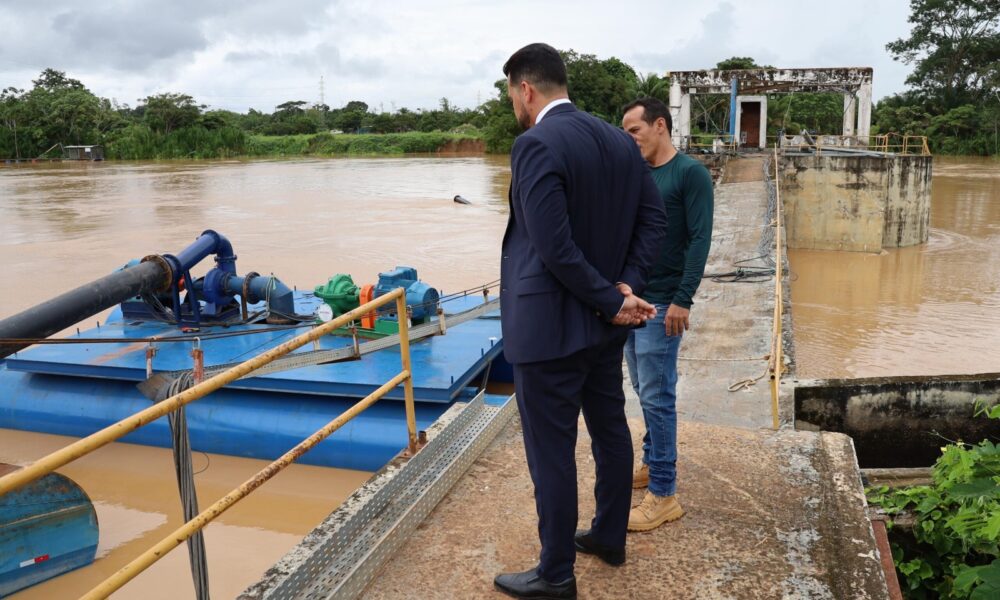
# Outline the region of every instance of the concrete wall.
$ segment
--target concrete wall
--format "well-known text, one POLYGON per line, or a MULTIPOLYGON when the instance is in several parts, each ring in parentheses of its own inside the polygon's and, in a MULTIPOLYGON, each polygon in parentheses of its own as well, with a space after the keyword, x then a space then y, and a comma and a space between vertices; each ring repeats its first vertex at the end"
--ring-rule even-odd
POLYGON ((795 429, 833 431, 847 434, 853 438, 861 467, 918 467, 931 465, 940 454, 940 448, 950 440, 961 440, 974 444, 984 439, 1000 437, 1000 421, 974 416, 976 401, 982 401, 989 405, 1000 403, 1000 374, 967 375, 800 381, 794 390, 795 429))
POLYGON ((830 154, 789 154, 784 155, 781 162, 781 189, 789 247, 796 248, 874 252, 887 248, 915 245, 927 241, 930 210, 932 161, 930 156, 885 156, 830 154))
POLYGON ((931 196, 932 172, 932 158, 928 156, 923 157, 898 157, 890 161, 886 172, 887 188, 887 201, 885 206, 883 242, 883 248, 910 246, 925 243, 928 239, 931 196))

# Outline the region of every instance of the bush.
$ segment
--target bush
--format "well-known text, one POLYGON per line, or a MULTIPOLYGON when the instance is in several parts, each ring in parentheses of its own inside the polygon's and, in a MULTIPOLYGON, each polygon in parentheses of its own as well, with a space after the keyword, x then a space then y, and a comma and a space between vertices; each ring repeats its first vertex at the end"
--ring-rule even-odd
POLYGON ((228 126, 223 126, 212 129, 199 125, 185 127, 166 133, 157 133, 144 124, 133 124, 113 134, 106 143, 106 157, 111 159, 141 160, 146 159, 209 158, 225 158, 243 155, 247 152, 249 136, 243 130, 228 126))
MULTIPOLYGON (((881 507, 889 516, 911 511, 916 518, 911 535, 899 535, 893 530, 893 559, 907 597, 916 599, 945 598, 983 600, 1000 598, 1000 469, 1000 447, 988 439, 976 445, 953 443, 943 448, 941 457, 934 464, 932 485, 893 490, 883 487, 868 490, 869 502, 881 507)), ((1000 404, 991 408, 978 407, 976 414, 1000 419, 1000 404)))
POLYGON ((468 139, 480 139, 475 135, 435 132, 408 132, 391 134, 338 134, 322 133, 311 136, 253 136, 250 145, 249 154, 255 156, 298 155, 391 155, 438 152, 441 148, 450 142, 468 139))

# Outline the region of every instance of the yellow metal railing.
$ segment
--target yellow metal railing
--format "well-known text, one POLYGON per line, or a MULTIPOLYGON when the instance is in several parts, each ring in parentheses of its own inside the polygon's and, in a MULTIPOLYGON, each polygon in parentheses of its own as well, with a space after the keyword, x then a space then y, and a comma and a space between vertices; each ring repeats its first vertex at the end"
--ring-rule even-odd
POLYGON ((782 203, 780 193, 779 169, 777 148, 775 148, 773 157, 775 190, 776 194, 775 250, 775 301, 772 334, 772 343, 769 361, 772 421, 773 427, 776 431, 780 427, 779 408, 780 380, 783 373, 782 319, 783 315, 783 288, 782 283, 783 273, 782 234, 782 203))
POLYGON ((777 136, 778 144, 784 149, 814 149, 819 155, 823 150, 848 149, 859 149, 892 154, 930 156, 930 152, 926 136, 908 135, 892 133, 867 136, 847 135, 817 134, 808 136, 802 134, 777 136))
POLYGON ((356 404, 300 443, 128 564, 82 597, 88 599, 105 598, 206 526, 227 509, 260 486, 397 386, 403 382, 408 436, 408 450, 411 455, 417 451, 417 440, 405 292, 402 288, 398 288, 270 350, 214 376, 184 391, 46 456, 25 467, 0 478, 0 496, 39 478, 171 412, 204 396, 290 352, 360 318, 364 315, 395 300, 399 324, 401 372, 356 404))
POLYGON ((737 150, 737 142, 735 137, 731 134, 690 134, 692 135, 683 136, 682 141, 683 147, 688 150, 710 149, 713 153, 734 152, 737 150))
POLYGON ((928 156, 931 154, 926 136, 909 135, 890 132, 886 134, 881 134, 872 136, 872 149, 883 152, 900 154, 905 155, 917 155, 928 156))

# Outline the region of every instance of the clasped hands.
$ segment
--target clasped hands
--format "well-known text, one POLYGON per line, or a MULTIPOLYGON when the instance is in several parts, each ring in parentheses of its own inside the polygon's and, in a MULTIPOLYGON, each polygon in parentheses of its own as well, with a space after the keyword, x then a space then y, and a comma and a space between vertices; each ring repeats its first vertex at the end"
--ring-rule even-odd
POLYGON ((623 283, 618 283, 616 287, 624 298, 624 303, 618 313, 611 321, 614 325, 627 326, 632 326, 641 324, 655 316, 657 311, 655 307, 641 298, 633 294, 630 285, 623 283))

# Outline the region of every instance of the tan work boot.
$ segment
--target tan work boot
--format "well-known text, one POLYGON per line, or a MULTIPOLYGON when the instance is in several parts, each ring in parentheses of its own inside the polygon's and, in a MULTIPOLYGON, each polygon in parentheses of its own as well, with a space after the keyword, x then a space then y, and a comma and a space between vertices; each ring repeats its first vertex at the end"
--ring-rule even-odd
POLYGON ((685 514, 675 495, 669 496, 656 496, 651 492, 647 491, 641 503, 630 511, 627 530, 638 532, 653 530, 664 523, 674 521, 680 518, 685 514))
POLYGON ((648 487, 649 481, 649 469, 647 464, 642 463, 640 467, 633 475, 632 489, 640 489, 648 487))

